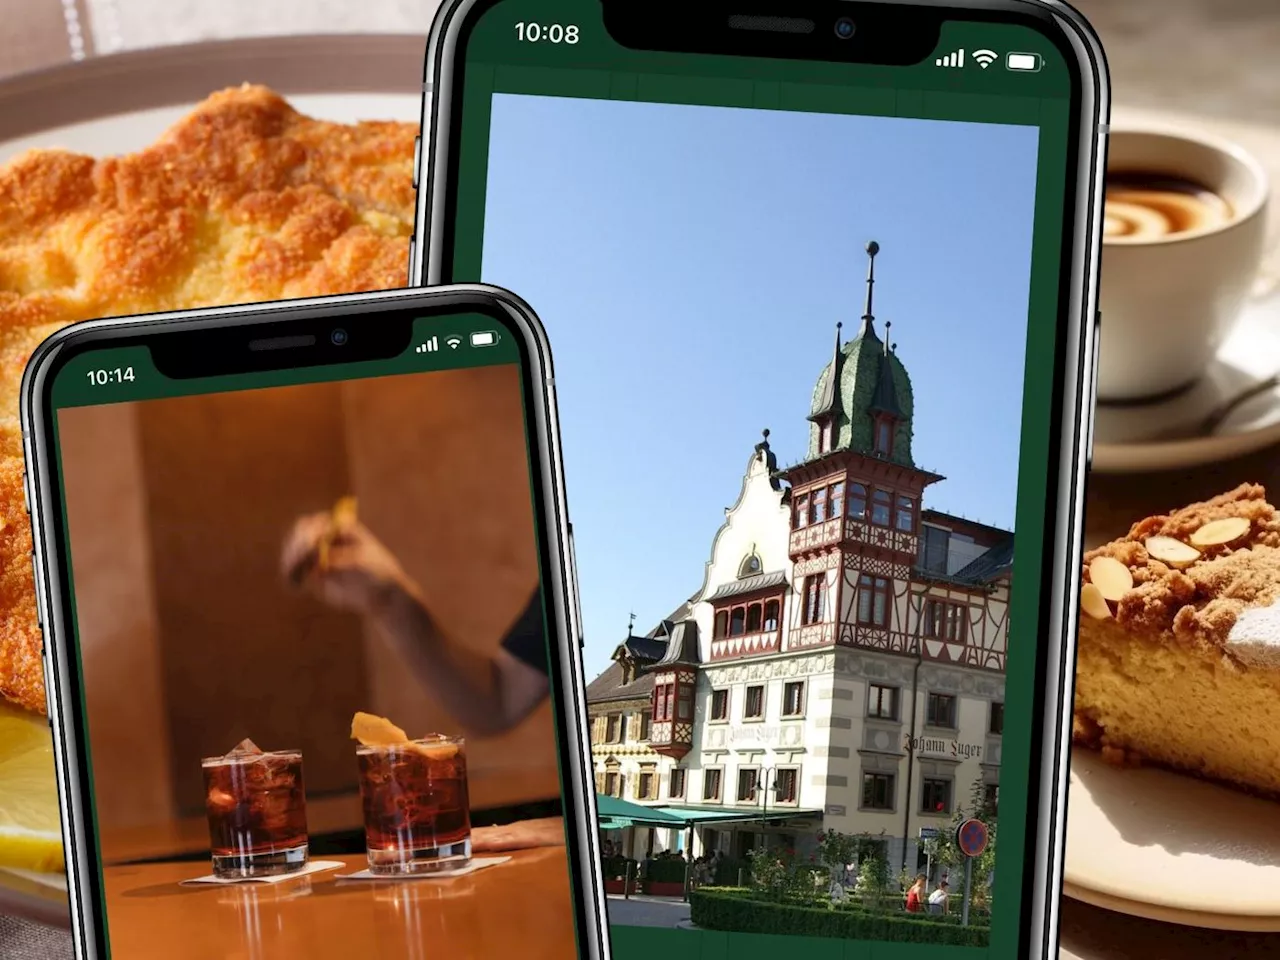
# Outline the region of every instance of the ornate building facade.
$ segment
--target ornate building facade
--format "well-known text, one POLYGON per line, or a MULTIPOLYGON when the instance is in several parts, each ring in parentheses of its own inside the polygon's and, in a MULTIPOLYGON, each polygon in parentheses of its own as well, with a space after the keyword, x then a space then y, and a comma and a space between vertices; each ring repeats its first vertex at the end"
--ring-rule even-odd
MULTIPOLYGON (((715 537, 700 590, 645 637, 628 637, 615 653, 613 665, 587 688, 598 790, 689 817, 695 853, 712 846, 736 857, 771 837, 805 848, 820 828, 876 837, 893 868, 914 869, 923 861, 919 839, 948 824, 954 811, 980 789, 990 804, 998 800, 1013 533, 927 508, 928 488, 944 478, 915 464, 912 449, 914 401, 910 378, 890 339, 888 322, 882 339, 873 314, 875 243, 871 243, 864 313, 856 336, 843 343, 839 324, 832 359, 821 372, 810 404, 808 453, 803 462, 780 469, 765 432, 749 459, 738 498, 715 537), (616 740, 623 723, 644 741, 616 740)), ((681 830, 646 831, 641 843, 659 849, 688 842, 681 830)))

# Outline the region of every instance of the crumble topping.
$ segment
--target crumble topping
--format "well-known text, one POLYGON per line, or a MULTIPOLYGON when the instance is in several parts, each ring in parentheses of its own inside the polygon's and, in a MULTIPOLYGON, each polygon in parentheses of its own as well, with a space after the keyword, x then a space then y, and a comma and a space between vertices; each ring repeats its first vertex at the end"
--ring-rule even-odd
POLYGON ((1259 484, 1245 484, 1202 503, 1192 504, 1169 514, 1147 518, 1133 525, 1127 536, 1085 554, 1082 581, 1090 584, 1090 565, 1097 557, 1109 557, 1127 566, 1134 585, 1113 603, 1116 622, 1135 632, 1171 635, 1177 642, 1225 647, 1231 631, 1244 609, 1269 606, 1280 600, 1280 514, 1266 499, 1265 489, 1259 484), (1147 544, 1155 537, 1169 538, 1195 547, 1196 559, 1175 565, 1152 556, 1147 544), (1249 521, 1247 527, 1239 523, 1240 535, 1226 543, 1206 543, 1195 534, 1210 523, 1232 518, 1249 521))

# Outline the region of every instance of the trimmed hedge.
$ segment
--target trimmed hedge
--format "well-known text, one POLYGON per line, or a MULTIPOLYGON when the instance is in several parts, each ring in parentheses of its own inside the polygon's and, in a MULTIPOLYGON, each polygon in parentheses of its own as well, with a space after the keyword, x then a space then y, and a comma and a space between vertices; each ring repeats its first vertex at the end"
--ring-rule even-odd
POLYGON ((701 888, 690 892, 691 922, 704 929, 747 933, 878 941, 911 942, 984 947, 989 944, 989 928, 984 926, 962 927, 937 918, 919 919, 896 913, 874 913, 843 909, 835 910, 751 899, 740 890, 701 888))

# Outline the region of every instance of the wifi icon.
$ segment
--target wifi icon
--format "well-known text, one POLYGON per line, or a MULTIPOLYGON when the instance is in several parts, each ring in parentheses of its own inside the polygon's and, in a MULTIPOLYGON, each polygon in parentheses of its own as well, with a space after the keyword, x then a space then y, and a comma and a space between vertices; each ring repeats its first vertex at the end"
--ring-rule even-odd
POLYGON ((973 60, 979 64, 981 68, 985 69, 998 58, 998 54, 991 50, 987 49, 980 49, 972 53, 973 60))
POLYGON ((462 344, 462 338, 458 336, 454 335, 445 338, 446 345, 451 349, 456 349, 462 344))

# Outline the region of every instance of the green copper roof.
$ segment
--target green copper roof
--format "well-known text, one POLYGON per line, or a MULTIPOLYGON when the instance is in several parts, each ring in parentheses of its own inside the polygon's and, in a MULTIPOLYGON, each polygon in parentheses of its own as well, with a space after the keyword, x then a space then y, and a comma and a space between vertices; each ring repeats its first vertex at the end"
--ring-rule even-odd
POLYGON ((820 421, 832 417, 833 423, 832 450, 849 450, 873 454, 873 426, 875 413, 887 413, 896 419, 891 461, 914 467, 911 450, 913 397, 909 375, 892 346, 877 335, 872 308, 872 292, 874 281, 874 258, 880 249, 874 241, 868 244, 869 263, 866 308, 858 334, 846 344, 839 346, 839 327, 835 355, 825 367, 816 384, 811 405, 810 419, 816 422, 812 424, 808 455, 811 459, 819 455, 820 421))

